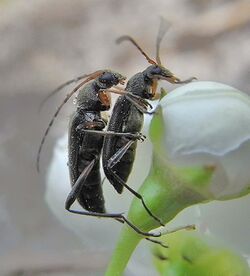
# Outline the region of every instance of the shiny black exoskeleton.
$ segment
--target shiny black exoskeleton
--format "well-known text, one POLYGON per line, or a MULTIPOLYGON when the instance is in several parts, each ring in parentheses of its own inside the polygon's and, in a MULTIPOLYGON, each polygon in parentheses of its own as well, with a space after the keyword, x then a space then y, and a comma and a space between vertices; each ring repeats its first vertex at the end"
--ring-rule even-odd
MULTIPOLYGON (((69 127, 69 140, 68 148, 69 160, 68 164, 72 189, 67 198, 65 203, 65 207, 68 211, 76 214, 99 217, 106 217, 113 218, 123 223, 125 222, 139 234, 149 237, 151 236, 155 237, 160 235, 141 231, 134 225, 121 213, 106 213, 104 205, 104 201, 101 184, 100 169, 100 157, 102 149, 104 136, 113 136, 126 137, 132 140, 143 140, 143 136, 139 133, 120 133, 103 130, 106 124, 101 116, 101 112, 110 109, 110 101, 109 92, 123 94, 120 89, 111 92, 109 88, 118 84, 123 84, 126 78, 119 74, 109 70, 100 70, 91 74, 81 76, 73 80, 68 81, 61 85, 55 90, 49 94, 47 98, 56 93, 68 84, 81 79, 86 78, 69 93, 61 104, 57 109, 48 126, 41 141, 37 156, 37 168, 39 171, 39 163, 41 151, 49 131, 55 119, 63 106, 73 94, 79 91, 77 99, 77 107, 76 111, 72 116, 69 127), (77 200, 85 210, 75 210, 71 209, 72 204, 77 200)), ((153 242, 161 243, 158 240, 153 242)))
MULTIPOLYGON (((135 41, 134 39, 129 36, 124 36, 118 39, 118 43, 127 40, 134 44, 145 57, 151 65, 149 66, 143 71, 134 75, 128 82, 125 90, 128 94, 119 97, 113 109, 113 112, 108 125, 108 131, 119 132, 137 133, 141 131, 144 119, 144 113, 148 113, 147 108, 150 104, 146 100, 151 100, 155 97, 158 80, 165 80, 171 83, 184 83, 189 82, 195 78, 191 78, 183 82, 161 64, 159 53, 159 47, 162 37, 157 39, 157 54, 156 61, 148 57, 148 56, 135 41), (128 96, 133 96, 133 100, 128 96), (138 98, 136 101, 134 97, 138 98)), ((126 188, 142 201, 142 203, 149 214, 162 225, 161 220, 152 214, 141 195, 136 192, 126 184, 127 181, 132 169, 136 153, 137 141, 126 137, 107 136, 104 140, 103 151, 103 166, 105 174, 110 183, 112 184, 118 193, 122 193, 124 186, 126 188)))
POLYGON ((104 201, 101 184, 100 169, 100 157, 103 144, 103 136, 106 137, 110 136, 115 137, 126 137, 132 141, 144 139, 137 133, 123 132, 103 131, 105 124, 100 112, 109 109, 110 105, 110 100, 107 93, 111 87, 124 82, 125 78, 117 73, 106 71, 99 77, 79 91, 77 99, 77 109, 71 120, 69 130, 69 167, 72 189, 66 200, 65 208, 73 213, 101 217, 107 217, 114 218, 121 222, 125 222, 138 233, 147 236, 160 236, 142 231, 125 218, 122 213, 106 213, 104 205, 104 201), (86 211, 73 210, 70 208, 76 199, 86 211))
MULTIPOLYGON (((121 193, 130 174, 134 161, 137 144, 136 140, 132 141, 126 137, 107 136, 104 141, 103 152, 103 166, 105 174, 118 193, 121 193), (112 163, 112 157, 117 156, 118 152, 121 152, 122 156, 115 165, 114 163, 117 159, 112 163), (129 144, 131 144, 125 153, 121 150, 129 144)), ((129 98, 127 94, 119 97, 113 109, 112 115, 109 122, 108 131, 137 133, 140 132, 143 125, 144 117, 145 102, 140 102, 139 98, 135 105, 129 98)), ((173 78, 173 74, 161 66, 155 65, 148 66, 148 68, 141 72, 136 74, 129 80, 125 89, 130 94, 135 95, 143 99, 148 99, 150 100, 154 98, 155 94, 153 87, 156 81, 161 79, 166 80, 173 78)))
POLYGON ((106 124, 101 116, 101 112, 110 109, 110 101, 108 95, 104 90, 123 82, 126 78, 121 75, 111 71, 104 71, 98 78, 84 86, 79 92, 77 98, 77 108, 71 119, 69 126, 68 149, 69 159, 68 163, 71 182, 73 188, 76 183, 79 188, 77 192, 73 194, 73 197, 69 196, 66 202, 66 209, 69 209, 76 196, 78 201, 83 208, 88 211, 100 213, 105 213, 104 201, 101 184, 100 167, 100 157, 103 144, 103 136, 92 131, 101 131, 105 128, 106 124))

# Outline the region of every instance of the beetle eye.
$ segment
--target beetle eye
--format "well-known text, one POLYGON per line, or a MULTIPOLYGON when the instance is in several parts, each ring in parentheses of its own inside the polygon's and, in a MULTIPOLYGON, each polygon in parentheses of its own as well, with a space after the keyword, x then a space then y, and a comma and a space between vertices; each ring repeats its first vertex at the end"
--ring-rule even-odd
POLYGON ((160 75, 162 71, 160 67, 156 66, 157 67, 152 68, 151 74, 156 75, 160 75))
POLYGON ((113 80, 114 79, 112 74, 108 73, 105 73, 99 78, 100 82, 105 83, 112 82, 113 80))

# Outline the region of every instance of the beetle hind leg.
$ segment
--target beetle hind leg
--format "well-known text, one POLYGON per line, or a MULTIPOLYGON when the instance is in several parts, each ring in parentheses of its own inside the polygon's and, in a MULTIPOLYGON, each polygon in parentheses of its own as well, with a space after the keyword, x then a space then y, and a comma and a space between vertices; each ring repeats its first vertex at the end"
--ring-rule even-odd
POLYGON ((119 221, 120 222, 124 222, 126 223, 139 234, 140 234, 147 237, 157 237, 161 235, 161 234, 156 233, 143 232, 128 220, 124 217, 123 213, 102 213, 90 211, 78 210, 73 210, 70 208, 77 198, 84 184, 84 182, 93 168, 94 165, 97 159, 93 159, 89 164, 83 171, 72 188, 72 189, 67 198, 65 204, 65 209, 72 213, 82 215, 98 217, 105 218, 113 218, 119 221))
POLYGON ((122 158, 127 151, 130 147, 135 141, 131 140, 130 140, 111 157, 108 161, 107 165, 107 169, 109 172, 116 180, 121 186, 126 188, 128 190, 141 201, 144 207, 148 214, 152 217, 162 226, 166 225, 158 218, 158 217, 153 214, 147 206, 142 196, 134 190, 129 186, 127 185, 125 181, 120 178, 112 169, 122 158))

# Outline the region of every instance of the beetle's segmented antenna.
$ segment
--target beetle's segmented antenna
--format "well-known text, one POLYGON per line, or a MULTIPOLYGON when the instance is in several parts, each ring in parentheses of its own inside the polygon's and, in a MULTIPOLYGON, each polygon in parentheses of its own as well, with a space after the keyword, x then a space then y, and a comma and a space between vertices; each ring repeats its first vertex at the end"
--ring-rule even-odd
POLYGON ((57 109, 50 122, 45 132, 41 141, 37 155, 36 165, 37 169, 38 173, 39 171, 39 165, 41 152, 46 138, 53 123, 55 119, 66 102, 70 99, 72 95, 78 91, 83 85, 99 76, 103 73, 103 70, 99 70, 87 76, 89 76, 89 77, 78 85, 66 96, 64 100, 61 104, 57 109))
POLYGON ((127 35, 126 35, 119 37, 116 41, 116 43, 120 44, 121 42, 126 41, 126 40, 131 42, 145 57, 150 64, 156 65, 156 62, 150 58, 149 57, 142 49, 133 38, 127 35))
POLYGON ((39 107, 39 112, 40 112, 42 108, 47 101, 49 99, 54 95, 64 88, 65 87, 75 82, 78 82, 80 80, 88 77, 92 75, 90 74, 86 74, 79 76, 64 83, 57 87, 56 89, 49 93, 41 103, 39 107))
POLYGON ((160 58, 160 45, 166 33, 170 26, 169 22, 167 21, 162 17, 160 19, 160 25, 159 30, 157 35, 156 46, 156 61, 158 65, 160 65, 162 64, 160 58))

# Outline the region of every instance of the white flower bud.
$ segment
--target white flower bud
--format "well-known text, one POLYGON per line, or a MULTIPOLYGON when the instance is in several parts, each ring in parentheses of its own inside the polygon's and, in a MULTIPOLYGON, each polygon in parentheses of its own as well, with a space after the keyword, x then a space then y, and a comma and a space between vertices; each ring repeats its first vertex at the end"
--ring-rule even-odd
POLYGON ((176 89, 164 97, 159 104, 162 110, 164 129, 163 147, 165 150, 165 157, 170 161, 177 166, 215 166, 216 169, 209 189, 216 199, 220 199, 232 197, 236 197, 247 190, 250 185, 250 102, 249 96, 230 86, 214 82, 193 82, 176 89))

